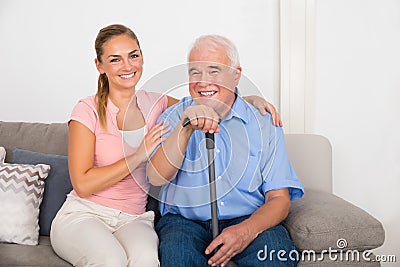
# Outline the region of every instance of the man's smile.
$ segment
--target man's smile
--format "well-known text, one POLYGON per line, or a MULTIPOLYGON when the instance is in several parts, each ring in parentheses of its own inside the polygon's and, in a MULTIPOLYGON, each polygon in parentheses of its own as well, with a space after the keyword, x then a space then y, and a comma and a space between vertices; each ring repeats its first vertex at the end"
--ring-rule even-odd
POLYGON ((198 92, 201 96, 208 97, 210 97, 216 94, 218 92, 216 91, 202 91, 198 92))

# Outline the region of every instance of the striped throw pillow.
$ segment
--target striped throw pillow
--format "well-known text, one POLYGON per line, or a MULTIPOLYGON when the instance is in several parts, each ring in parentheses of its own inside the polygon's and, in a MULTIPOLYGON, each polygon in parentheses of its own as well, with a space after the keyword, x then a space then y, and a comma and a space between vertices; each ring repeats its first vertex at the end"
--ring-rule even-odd
POLYGON ((39 229, 38 219, 39 213, 39 207, 42 201, 45 183, 44 182, 50 171, 50 166, 45 164, 32 165, 3 163, 0 162, 0 201, 1 205, 0 212, 0 242, 15 243, 29 245, 38 245, 39 229))

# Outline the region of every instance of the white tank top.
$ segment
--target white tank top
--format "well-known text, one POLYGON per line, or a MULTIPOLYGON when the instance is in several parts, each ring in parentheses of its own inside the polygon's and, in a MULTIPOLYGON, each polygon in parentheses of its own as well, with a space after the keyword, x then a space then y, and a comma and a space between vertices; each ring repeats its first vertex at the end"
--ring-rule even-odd
POLYGON ((122 134, 124 141, 132 147, 138 147, 142 141, 144 137, 147 132, 146 125, 143 127, 138 129, 126 131, 120 130, 121 134, 122 134))

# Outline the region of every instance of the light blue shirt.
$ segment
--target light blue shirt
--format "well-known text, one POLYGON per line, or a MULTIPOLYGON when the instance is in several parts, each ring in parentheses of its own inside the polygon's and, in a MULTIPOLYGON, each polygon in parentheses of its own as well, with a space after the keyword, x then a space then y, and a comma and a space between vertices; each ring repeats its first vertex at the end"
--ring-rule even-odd
MULTIPOLYGON (((215 170, 219 219, 229 219, 252 214, 256 209, 265 204, 265 193, 270 190, 288 188, 291 200, 300 198, 304 192, 303 186, 296 175, 288 159, 282 128, 273 126, 270 114, 262 116, 258 110, 245 101, 238 95, 229 114, 220 123, 220 132, 215 134, 215 170)), ((179 214, 189 219, 198 220, 211 220, 209 185, 208 162, 207 152, 205 144, 205 134, 200 131, 194 131, 189 141, 184 160, 175 179, 161 188, 160 195, 160 211, 163 216, 168 213, 179 214)), ((188 107, 196 104, 191 97, 185 97, 178 103, 168 109, 160 116, 159 120, 170 123, 171 128, 174 129, 180 121, 182 112, 188 107)))

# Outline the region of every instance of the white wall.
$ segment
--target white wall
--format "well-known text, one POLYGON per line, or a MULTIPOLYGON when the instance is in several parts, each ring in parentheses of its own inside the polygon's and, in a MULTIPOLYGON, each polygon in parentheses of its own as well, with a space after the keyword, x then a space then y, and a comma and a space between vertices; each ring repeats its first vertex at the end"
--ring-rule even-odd
POLYGON ((58 122, 67 121, 71 111, 78 99, 95 93, 97 89, 97 73, 94 63, 94 40, 100 28, 113 23, 121 23, 130 27, 138 34, 144 54, 145 71, 139 86, 152 91, 164 91, 169 88, 147 88, 145 82, 165 70, 185 62, 188 48, 194 38, 202 34, 215 33, 225 35, 237 44, 245 77, 242 90, 243 94, 256 93, 254 88, 248 92, 246 86, 251 80, 271 102, 279 104, 279 61, 278 0, 260 1, 252 1, 251 5, 244 1, 236 0, 214 1, 210 0, 196 1, 126 1, 120 0, 108 1, 88 0, 84 1, 20 0, 0 0, 0 96, 2 100, 0 107, 0 120, 9 121, 23 121, 58 122))
MULTIPOLYGON (((317 1, 316 16, 316 71, 315 118, 310 118, 315 122, 314 131, 328 137, 332 143, 334 156, 334 192, 340 196, 363 208, 382 221, 386 232, 386 240, 384 246, 376 253, 397 255, 397 261, 400 261, 400 229, 398 225, 400 221, 399 197, 400 179, 400 104, 400 0, 323 0, 317 1)), ((393 263, 382 266, 399 266, 393 263)))
MULTIPOLYGON (((400 107, 397 103, 400 99, 400 0, 280 0, 281 28, 281 114, 284 120, 286 132, 315 133, 328 137, 333 147, 333 189, 336 194, 364 209, 381 221, 386 231, 385 244, 374 252, 381 255, 395 255, 400 262, 400 231, 396 224, 400 221, 397 192, 400 185, 400 126, 399 121, 400 107)), ((382 263, 383 266, 398 266, 393 263, 382 263)))

